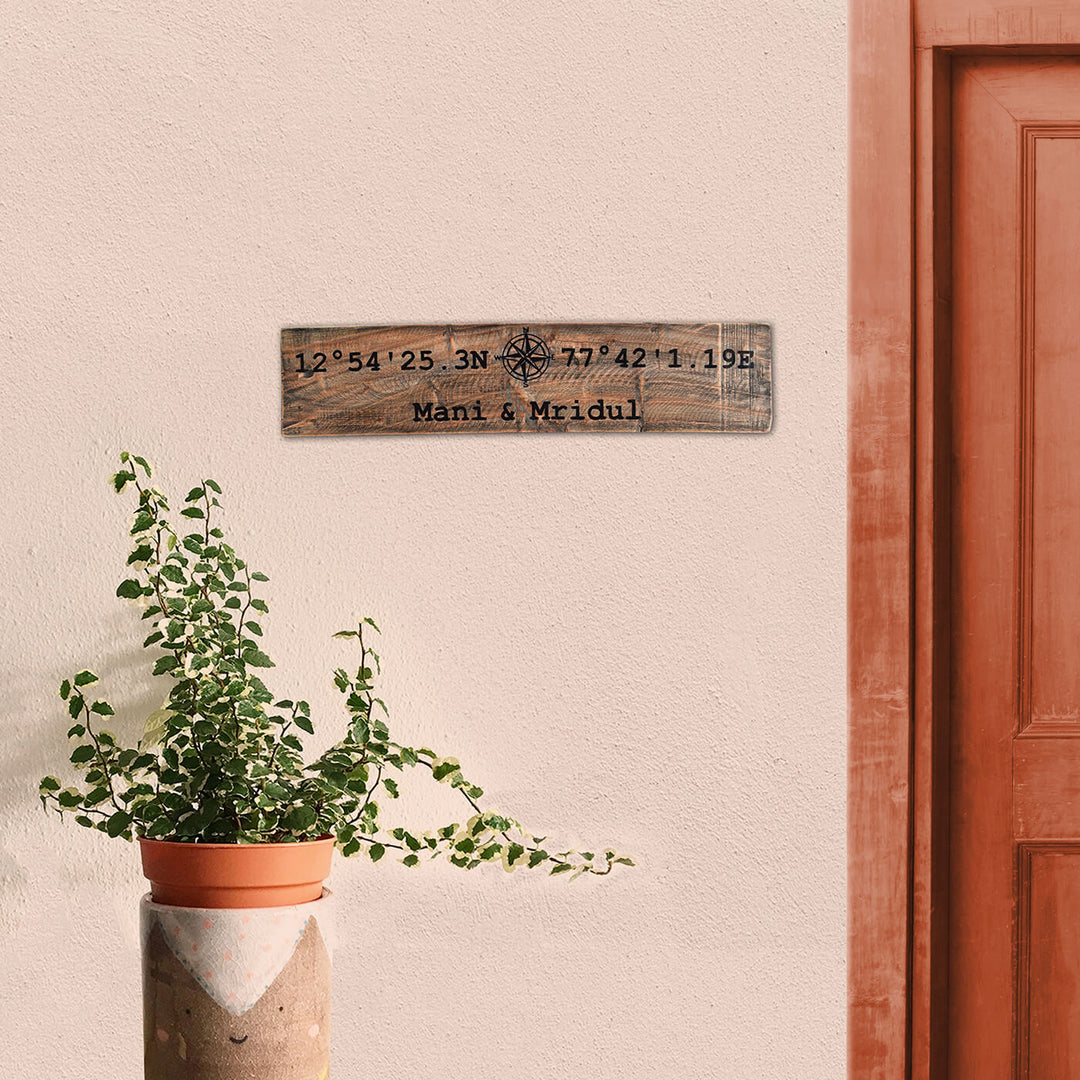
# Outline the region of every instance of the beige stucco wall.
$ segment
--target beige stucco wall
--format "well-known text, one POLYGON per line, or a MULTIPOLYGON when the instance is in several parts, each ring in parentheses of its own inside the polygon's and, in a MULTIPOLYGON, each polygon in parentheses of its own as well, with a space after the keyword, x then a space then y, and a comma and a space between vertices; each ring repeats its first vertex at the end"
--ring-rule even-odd
MULTIPOLYGON (((147 454, 174 492, 209 472, 224 486, 234 545, 270 577, 267 635, 275 689, 313 701, 320 744, 337 737, 342 716, 328 673, 352 655, 329 635, 363 611, 384 624, 385 692, 398 736, 455 754, 500 807, 568 844, 616 844, 640 858, 636 870, 580 881, 339 860, 330 883, 340 898, 334 1075, 351 1078, 831 1078, 844 1063, 844 337, 845 37, 843 0, 425 2, 154 4, 57 1, 8 5, 0 38, 3 391, 0 558, 0 957, 0 1076, 140 1076, 137 900, 143 889, 134 849, 40 814, 35 781, 62 761, 66 726, 54 686, 79 665, 95 667, 130 733, 164 694, 148 673, 136 611, 112 595, 122 575, 129 504, 105 485, 121 447, 147 454), (775 325, 776 419, 770 436, 507 436, 282 440, 276 334, 284 324, 517 320, 763 320, 775 325)), ((452 791, 405 784, 418 824, 454 813, 452 791)))

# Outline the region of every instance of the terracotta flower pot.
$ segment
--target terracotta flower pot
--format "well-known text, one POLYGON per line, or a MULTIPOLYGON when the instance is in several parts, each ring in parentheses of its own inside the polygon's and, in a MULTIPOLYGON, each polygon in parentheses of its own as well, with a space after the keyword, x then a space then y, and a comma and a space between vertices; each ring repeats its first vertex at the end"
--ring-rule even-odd
POLYGON ((143 873, 150 880, 152 898, 155 903, 198 908, 265 908, 286 906, 316 901, 322 895, 323 881, 329 876, 334 838, 328 836, 311 841, 275 844, 236 844, 188 843, 140 838, 143 873))

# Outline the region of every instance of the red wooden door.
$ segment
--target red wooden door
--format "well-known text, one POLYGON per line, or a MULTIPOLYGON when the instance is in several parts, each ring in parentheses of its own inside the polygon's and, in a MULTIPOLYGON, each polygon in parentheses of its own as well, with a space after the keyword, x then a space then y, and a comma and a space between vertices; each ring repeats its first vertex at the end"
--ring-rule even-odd
POLYGON ((952 487, 949 928, 949 1080, 1080 1079, 1080 57, 1033 58, 978 57, 955 60, 952 97, 953 343, 951 384, 954 457, 952 487))

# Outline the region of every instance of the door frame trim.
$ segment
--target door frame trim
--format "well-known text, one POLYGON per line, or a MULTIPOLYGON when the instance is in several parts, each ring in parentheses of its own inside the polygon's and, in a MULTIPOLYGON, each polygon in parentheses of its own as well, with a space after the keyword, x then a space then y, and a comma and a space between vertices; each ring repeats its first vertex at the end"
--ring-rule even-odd
POLYGON ((948 806, 949 450, 948 381, 950 340, 950 103, 953 54, 1080 54, 1080 11, 1050 0, 1021 7, 994 7, 994 0, 849 0, 848 481, 848 1075, 855 1080, 947 1080, 948 920, 948 806))
POLYGON ((909 1003, 911 919, 911 829, 913 602, 914 176, 914 54, 912 12, 909 0, 850 0, 849 13, 848 422, 848 1075, 853 1079, 900 1080, 909 1076, 909 1003))

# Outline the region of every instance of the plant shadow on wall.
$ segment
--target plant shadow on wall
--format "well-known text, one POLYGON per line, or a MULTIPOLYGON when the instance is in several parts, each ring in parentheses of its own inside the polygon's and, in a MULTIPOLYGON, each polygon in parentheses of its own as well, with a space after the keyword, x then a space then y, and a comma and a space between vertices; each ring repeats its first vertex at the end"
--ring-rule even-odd
POLYGON ((164 702, 149 716, 141 740, 125 748, 105 726, 115 709, 92 693, 99 676, 85 669, 62 681, 60 693, 69 714, 70 763, 82 774, 80 784, 69 786, 48 775, 38 785, 42 806, 113 837, 236 845, 297 843, 330 836, 345 857, 364 852, 375 863, 392 853, 408 867, 439 856, 464 869, 498 862, 508 871, 546 867, 552 875, 608 874, 615 864, 635 865, 610 847, 599 852, 557 849, 510 817, 482 807, 483 790, 464 776, 457 760, 425 747, 408 747, 391 739, 386 707, 374 690, 381 659, 370 643, 379 628, 370 617, 333 636, 350 640, 360 653, 356 670, 337 669, 332 678, 345 700, 348 722, 344 738, 307 763, 303 737, 314 733, 307 702, 272 695, 259 673, 275 666, 261 646, 261 621, 269 606, 256 592, 268 580, 235 553, 218 525, 220 486, 208 478, 189 491, 175 519, 165 494, 152 485, 151 467, 143 458, 123 453, 113 484, 117 493, 133 488, 137 496, 127 577, 116 594, 140 605, 149 630, 142 647, 157 652, 152 673, 171 684, 164 702), (383 825, 382 802, 399 798, 396 774, 418 768, 459 791, 465 810, 461 820, 421 832, 383 825))
MULTIPOLYGON (((0 774, 0 816, 12 822, 29 809, 29 794, 49 762, 56 759, 63 747, 64 729, 53 732, 51 693, 43 692, 39 674, 32 665, 17 662, 14 656, 10 656, 3 677, 10 715, 34 717, 34 727, 26 730, 25 737, 13 740, 6 749, 0 774), (50 724, 47 736, 43 737, 38 721, 50 724)), ((161 695, 154 685, 156 681, 139 678, 134 686, 132 676, 141 676, 144 663, 138 651, 122 643, 132 627, 131 613, 118 605, 99 618, 96 637, 105 644, 100 658, 103 666, 129 689, 118 721, 124 731, 131 731, 161 701, 161 695)), ((32 891, 41 869, 33 855, 26 852, 9 831, 0 836, 0 934, 18 929, 19 919, 16 914, 24 897, 32 891)), ((66 885, 73 883, 68 868, 59 870, 66 885)), ((116 866, 115 873, 124 874, 124 867, 116 866)))

